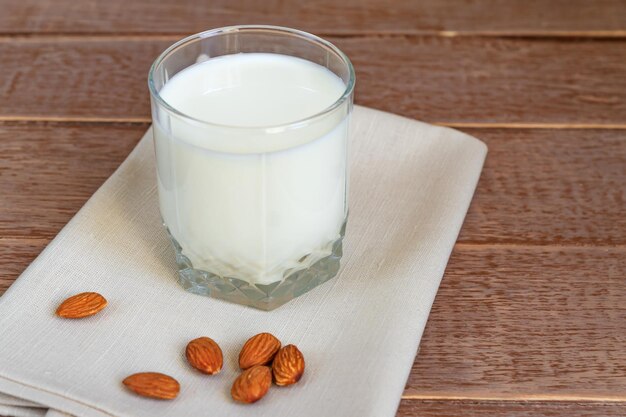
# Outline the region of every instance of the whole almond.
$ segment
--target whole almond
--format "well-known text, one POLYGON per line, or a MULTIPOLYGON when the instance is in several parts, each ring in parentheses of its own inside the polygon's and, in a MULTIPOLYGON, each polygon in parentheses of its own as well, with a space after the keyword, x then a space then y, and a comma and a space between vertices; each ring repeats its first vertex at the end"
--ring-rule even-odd
POLYGON ((57 308, 56 313, 59 316, 65 318, 81 318, 93 315, 105 308, 107 304, 107 300, 100 294, 93 292, 85 292, 73 296, 67 299, 57 308))
POLYGON ((206 337, 200 337, 189 342, 186 348, 186 357, 190 365, 202 372, 211 375, 216 374, 220 372, 223 364, 223 354, 218 344, 210 338, 206 337))
POLYGON ((257 365, 246 370, 235 380, 231 389, 231 395, 234 400, 245 403, 254 403, 263 397, 269 390, 272 380, 271 371, 269 367, 265 366, 257 365))
POLYGON ((281 346, 280 342, 276 337, 269 333, 260 333, 250 338, 244 345, 239 356, 239 365, 241 369, 247 369, 257 365, 265 365, 270 363, 281 346))
POLYGON ((175 379, 165 374, 152 372, 146 372, 144 373, 137 373, 129 376, 123 380, 123 384, 131 390, 142 396, 151 398, 168 400, 176 398, 180 390, 180 385, 175 379))
POLYGON ((304 372, 305 366, 304 357, 298 348, 294 345, 287 345, 279 350, 274 359, 272 367, 275 385, 284 386, 294 384, 300 380, 304 372))

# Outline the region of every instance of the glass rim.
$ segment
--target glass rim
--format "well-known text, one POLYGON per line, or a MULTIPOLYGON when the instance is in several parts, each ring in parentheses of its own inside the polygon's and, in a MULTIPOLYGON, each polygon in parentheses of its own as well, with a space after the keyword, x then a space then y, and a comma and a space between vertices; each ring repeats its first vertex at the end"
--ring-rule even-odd
POLYGON ((197 33, 184 38, 176 42, 163 51, 155 60, 150 67, 148 78, 148 83, 151 96, 156 100, 158 104, 170 112, 189 122, 215 128, 243 130, 264 130, 268 133, 275 133, 297 128, 323 117, 338 108, 350 98, 354 89, 356 78, 354 68, 350 60, 343 51, 330 42, 320 37, 307 32, 287 27, 268 25, 235 25, 212 29, 197 33), (290 122, 272 125, 248 126, 241 126, 230 124, 222 124, 199 119, 182 112, 169 104, 157 91, 154 81, 154 74, 158 66, 176 49, 195 40, 213 36, 222 33, 255 30, 262 30, 264 29, 274 31, 279 33, 296 35, 307 41, 325 46, 337 54, 349 70, 349 78, 343 93, 339 98, 326 108, 312 115, 290 122))

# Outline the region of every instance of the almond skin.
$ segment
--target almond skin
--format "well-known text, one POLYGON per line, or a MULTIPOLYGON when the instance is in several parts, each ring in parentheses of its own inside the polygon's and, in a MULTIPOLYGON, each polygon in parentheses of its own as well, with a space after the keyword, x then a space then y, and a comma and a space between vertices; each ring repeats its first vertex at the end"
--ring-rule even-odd
POLYGON ((73 296, 67 299, 57 308, 56 313, 60 317, 73 319, 91 316, 99 312, 107 306, 107 300, 100 294, 93 292, 85 292, 73 296))
POLYGON ((189 342, 186 348, 186 357, 190 365, 202 372, 211 375, 219 373, 221 371, 223 363, 223 354, 218 344, 210 338, 206 337, 200 337, 189 342))
POLYGON ((300 380, 304 372, 305 366, 304 357, 298 348, 294 345, 287 345, 279 350, 274 359, 272 367, 273 371, 274 381, 278 386, 285 386, 294 384, 300 380))
POLYGON ((250 338, 244 345, 239 356, 239 365, 241 369, 247 369, 257 365, 265 365, 271 362, 275 355, 281 347, 281 342, 276 337, 269 333, 260 333, 250 338))
POLYGON ((147 372, 143 373, 137 373, 129 376, 123 380, 123 384, 138 395, 156 399, 170 400, 176 398, 180 390, 180 386, 177 380, 165 374, 152 372, 147 372))
POLYGON ((234 400, 245 403, 254 403, 263 397, 268 391, 271 385, 272 379, 272 374, 270 368, 266 366, 257 365, 246 370, 235 380, 231 389, 231 395, 234 400))

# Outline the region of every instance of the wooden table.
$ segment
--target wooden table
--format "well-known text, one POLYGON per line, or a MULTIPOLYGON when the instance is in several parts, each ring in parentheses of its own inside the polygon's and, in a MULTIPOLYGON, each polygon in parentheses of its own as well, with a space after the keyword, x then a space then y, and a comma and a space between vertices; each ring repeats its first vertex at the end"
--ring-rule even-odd
POLYGON ((0 0, 0 294, 8 287, 128 154, 150 123, 146 78, 149 65, 161 50, 184 35, 214 27, 242 23, 264 23, 296 27, 327 37, 347 52, 357 68, 357 103, 438 124, 455 127, 485 140, 490 150, 480 183, 439 292, 397 416, 626 416, 626 2, 617 0, 396 0, 289 1, 177 0, 0 0))

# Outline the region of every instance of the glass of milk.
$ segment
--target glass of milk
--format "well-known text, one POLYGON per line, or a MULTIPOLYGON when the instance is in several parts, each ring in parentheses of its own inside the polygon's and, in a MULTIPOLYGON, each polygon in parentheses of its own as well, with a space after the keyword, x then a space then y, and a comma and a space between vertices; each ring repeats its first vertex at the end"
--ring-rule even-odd
POLYGON ((163 52, 153 64, 149 75, 160 209, 163 221, 175 249, 180 283, 189 291, 267 310, 275 308, 335 276, 338 271, 347 216, 347 155, 348 133, 355 81, 354 70, 347 56, 332 44, 316 36, 293 29, 268 26, 234 26, 207 31, 183 39, 163 52))

